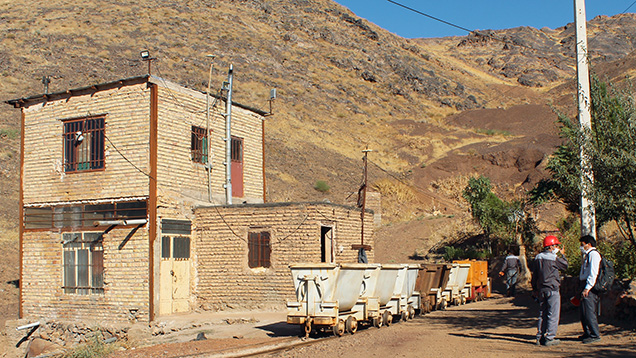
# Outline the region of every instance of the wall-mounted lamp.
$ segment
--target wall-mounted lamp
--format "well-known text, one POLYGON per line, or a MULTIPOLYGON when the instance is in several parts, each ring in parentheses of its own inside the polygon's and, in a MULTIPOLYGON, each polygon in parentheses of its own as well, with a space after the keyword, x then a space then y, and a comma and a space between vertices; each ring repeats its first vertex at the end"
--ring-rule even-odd
POLYGON ((156 59, 152 57, 151 58, 150 54, 148 50, 142 50, 140 53, 140 55, 142 59, 142 61, 147 61, 148 63, 148 75, 152 74, 151 73, 151 62, 156 59))
POLYGON ((84 139, 83 133, 80 131, 79 131, 75 133, 75 140, 77 144, 81 143, 84 139))

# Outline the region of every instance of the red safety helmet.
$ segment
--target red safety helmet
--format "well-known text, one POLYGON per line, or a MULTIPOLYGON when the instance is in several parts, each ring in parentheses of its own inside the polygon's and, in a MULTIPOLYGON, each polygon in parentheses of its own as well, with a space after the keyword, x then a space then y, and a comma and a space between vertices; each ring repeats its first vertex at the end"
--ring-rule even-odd
POLYGON ((547 247, 555 245, 560 245, 559 239, 555 236, 551 235, 547 236, 546 236, 543 242, 543 247, 547 247))

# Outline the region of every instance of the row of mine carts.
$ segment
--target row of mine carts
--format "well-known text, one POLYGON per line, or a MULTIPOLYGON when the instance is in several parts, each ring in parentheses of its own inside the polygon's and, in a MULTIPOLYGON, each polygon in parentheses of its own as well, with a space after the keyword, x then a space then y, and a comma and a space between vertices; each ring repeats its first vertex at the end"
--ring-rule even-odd
POLYGON ((337 336, 341 336, 346 332, 353 334, 357 331, 359 323, 375 327, 388 326, 394 321, 411 319, 417 315, 438 309, 443 310, 449 305, 460 305, 470 301, 475 301, 490 297, 490 283, 486 261, 467 260, 456 261, 451 264, 340 264, 318 263, 290 265, 297 300, 287 302, 287 323, 299 325, 306 338, 313 332, 331 331, 337 336))

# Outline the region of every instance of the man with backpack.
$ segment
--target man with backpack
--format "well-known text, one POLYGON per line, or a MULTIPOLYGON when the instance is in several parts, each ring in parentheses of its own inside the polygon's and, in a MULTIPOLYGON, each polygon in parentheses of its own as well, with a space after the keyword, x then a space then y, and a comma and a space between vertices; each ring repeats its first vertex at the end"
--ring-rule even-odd
POLYGON ((597 317, 597 313, 599 304, 599 297, 598 293, 594 288, 598 277, 602 259, 600 254, 596 249, 596 241, 594 237, 590 235, 586 235, 580 238, 581 247, 580 248, 583 255, 582 260, 579 278, 580 282, 580 288, 582 289, 579 310, 581 322, 583 329, 583 335, 579 337, 584 344, 594 343, 601 340, 600 335, 597 317))

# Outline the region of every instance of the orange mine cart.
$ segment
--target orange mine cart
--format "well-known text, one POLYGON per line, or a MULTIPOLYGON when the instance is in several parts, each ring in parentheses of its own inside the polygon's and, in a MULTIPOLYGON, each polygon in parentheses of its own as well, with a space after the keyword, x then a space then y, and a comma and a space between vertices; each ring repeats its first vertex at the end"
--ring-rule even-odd
POLYGON ((488 275, 488 262, 483 260, 456 260, 455 263, 469 263, 471 266, 467 282, 471 286, 469 300, 478 301, 490 296, 488 286, 489 288, 488 275))

